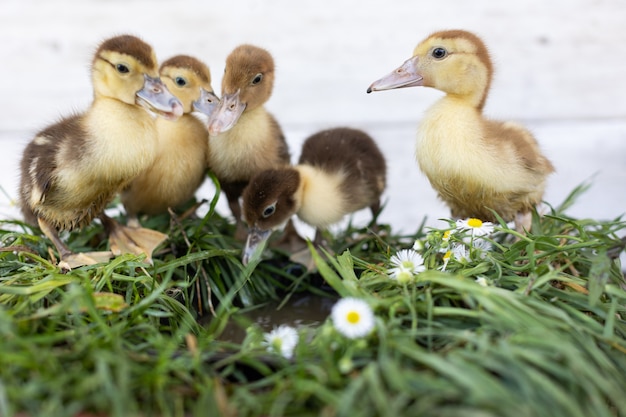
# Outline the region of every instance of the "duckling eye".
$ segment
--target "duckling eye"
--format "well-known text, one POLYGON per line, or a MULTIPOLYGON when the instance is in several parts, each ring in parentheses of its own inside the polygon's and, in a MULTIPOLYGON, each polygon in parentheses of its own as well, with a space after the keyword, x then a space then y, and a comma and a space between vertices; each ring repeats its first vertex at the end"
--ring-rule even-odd
POLYGON ((259 73, 258 72, 252 81, 252 85, 254 85, 258 84, 262 81, 263 77, 263 74, 259 73))
POLYGON ((441 59, 445 57, 447 55, 447 51, 443 48, 439 47, 433 50, 431 55, 435 58, 437 59, 441 59))
POLYGON ((174 80, 177 86, 182 87, 186 85, 187 83, 187 81, 182 77, 176 77, 174 80))
POLYGON ((120 73, 127 73, 130 71, 128 67, 126 65, 122 64, 116 64, 115 69, 120 73))
POLYGON ((270 216, 274 214, 276 207, 275 203, 270 205, 265 208, 262 214, 264 218, 270 217, 270 216))

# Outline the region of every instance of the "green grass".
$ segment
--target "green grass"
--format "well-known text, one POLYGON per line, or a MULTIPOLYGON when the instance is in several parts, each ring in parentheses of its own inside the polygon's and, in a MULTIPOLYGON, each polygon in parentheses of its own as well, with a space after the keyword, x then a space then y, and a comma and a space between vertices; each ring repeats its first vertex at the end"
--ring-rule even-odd
MULTIPOLYGON (((337 236, 327 236, 333 254, 322 250, 313 252, 319 273, 308 273, 279 252, 268 249, 247 268, 239 262, 241 245, 230 237, 235 228, 215 212, 213 200, 205 217, 171 221, 168 215, 149 219, 149 226, 168 233, 170 240, 154 257, 154 265, 146 265, 139 256, 123 255, 106 264, 82 267, 63 275, 49 258, 50 242, 22 222, 0 222, 0 416, 75 416, 80 415, 155 416, 310 416, 626 416, 626 287, 619 259, 626 222, 619 218, 609 221, 570 218, 565 212, 585 190, 579 186, 565 202, 542 217, 535 215, 531 232, 521 236, 502 223, 496 226, 492 250, 465 261, 452 259, 442 272, 445 222, 440 230, 428 230, 421 225, 412 235, 399 236, 383 224, 376 234, 351 226, 337 236), (301 296, 327 299, 330 304, 338 297, 353 296, 366 300, 376 313, 376 328, 370 336, 351 341, 340 334, 329 319, 298 326, 300 340, 291 361, 269 351, 262 343, 268 327, 255 319, 260 307, 289 310, 291 302, 301 296), (411 283, 402 285, 388 278, 389 259, 397 250, 412 247, 416 239, 424 243, 423 257, 428 268, 411 283), (228 339, 228 329, 239 327, 244 334, 241 340, 228 339)), ((102 230, 97 223, 85 231, 65 236, 74 250, 98 250, 107 246, 102 230)))

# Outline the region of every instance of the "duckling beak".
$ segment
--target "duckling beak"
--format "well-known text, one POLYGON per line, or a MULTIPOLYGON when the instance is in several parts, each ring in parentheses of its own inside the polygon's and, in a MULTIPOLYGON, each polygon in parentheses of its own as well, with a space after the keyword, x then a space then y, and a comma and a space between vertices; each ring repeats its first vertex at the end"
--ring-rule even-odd
POLYGON ((210 136, 214 136, 227 131, 233 127, 236 123, 246 107, 246 103, 240 102, 240 89, 236 93, 224 95, 218 107, 212 113, 208 123, 208 128, 210 136))
POLYGON ((144 73, 144 83, 143 88, 136 93, 136 103, 144 108, 149 112, 173 121, 178 119, 183 113, 183 106, 179 99, 172 94, 162 82, 159 78, 153 78, 144 73))
POLYGON ((265 243, 271 235, 272 231, 271 229, 267 230, 262 230, 255 226, 254 226, 249 229, 245 247, 243 251, 242 262, 246 266, 250 260, 257 251, 257 250, 261 250, 265 243))
POLYGON ((379 91, 399 88, 419 86, 423 86, 423 77, 420 73, 419 68, 418 56, 414 56, 406 61, 399 67, 389 74, 371 84, 367 90, 367 94, 375 91, 379 91))
POLYGON ((200 97, 195 101, 193 102, 193 106, 194 110, 202 113, 210 117, 215 110, 218 106, 220 102, 219 98, 212 92, 202 88, 200 97))

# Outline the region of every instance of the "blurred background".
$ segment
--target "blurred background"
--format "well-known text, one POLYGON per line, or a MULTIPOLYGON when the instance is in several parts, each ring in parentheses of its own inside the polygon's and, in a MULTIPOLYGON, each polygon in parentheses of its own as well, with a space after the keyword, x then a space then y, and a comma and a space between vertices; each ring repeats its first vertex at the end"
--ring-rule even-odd
MULTIPOLYGON (((416 129, 424 111, 442 94, 432 89, 414 88, 366 95, 367 86, 409 58, 415 45, 433 31, 445 29, 471 29, 485 40, 495 64, 495 77, 485 111, 490 118, 517 120, 531 129, 558 171, 549 178, 545 201, 556 207, 577 185, 590 181, 591 187, 568 213, 573 216, 610 220, 626 212, 626 8, 621 0, 531 0, 512 2, 445 0, 426 2, 411 0, 318 0, 314 1, 260 0, 199 1, 195 0, 3 0, 0 10, 0 160, 2 168, 0 172, 0 218, 20 217, 15 205, 21 151, 37 131, 66 114, 85 109, 91 101, 89 66, 95 47, 106 37, 123 33, 137 34, 154 47, 160 60, 181 53, 193 55, 210 65, 214 87, 218 94, 226 56, 240 43, 251 43, 268 49, 276 61, 276 85, 267 106, 281 124, 291 148, 292 160, 296 162, 305 137, 327 127, 346 126, 364 129, 376 139, 388 161, 388 189, 384 195, 386 206, 379 220, 392 225, 394 231, 414 232, 426 216, 428 225, 443 225, 436 220, 450 215, 418 168, 413 155, 416 129)), ((198 192, 200 198, 212 198, 213 190, 209 180, 198 192)), ((368 222, 370 213, 364 211, 354 216, 353 222, 368 222)), ((219 212, 229 214, 226 204, 220 200, 219 212)))

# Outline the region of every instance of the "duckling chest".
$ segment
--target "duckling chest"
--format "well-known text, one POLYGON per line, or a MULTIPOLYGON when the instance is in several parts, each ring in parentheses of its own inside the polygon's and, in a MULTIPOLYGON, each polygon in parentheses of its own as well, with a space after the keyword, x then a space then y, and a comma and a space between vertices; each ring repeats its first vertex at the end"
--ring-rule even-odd
POLYGON ((472 183, 479 184, 498 173, 492 171, 494 155, 493 151, 487 146, 483 138, 484 133, 480 114, 474 108, 449 102, 444 99, 428 110, 418 130, 416 148, 416 158, 419 164, 420 168, 433 183, 458 181, 468 184, 472 183))
POLYGON ((126 184, 141 172, 152 165, 157 154, 157 134, 154 119, 143 109, 110 100, 101 100, 96 102, 85 118, 86 127, 89 134, 84 148, 85 157, 81 159, 81 166, 79 170, 84 176, 85 180, 108 184, 126 184))
POLYGON ((301 196, 300 198, 301 202, 297 214, 301 220, 315 227, 324 228, 340 221, 347 213, 346 201, 341 191, 345 176, 340 173, 329 173, 319 170, 307 165, 301 165, 296 168, 300 173, 302 180, 301 196))
POLYGON ((122 187, 126 185, 142 171, 151 165, 155 158, 156 133, 153 119, 143 110, 118 103, 102 102, 97 101, 81 120, 84 136, 61 141, 55 158, 57 168, 53 174, 54 180, 55 198, 75 207, 92 204, 96 200, 108 200, 122 187))
POLYGON ((283 144, 280 133, 272 124, 268 114, 263 111, 257 111, 244 114, 233 128, 228 131, 216 136, 210 137, 209 142, 209 167, 221 180, 234 181, 247 181, 255 174, 260 171, 281 166, 287 162, 281 159, 280 148, 283 144))

